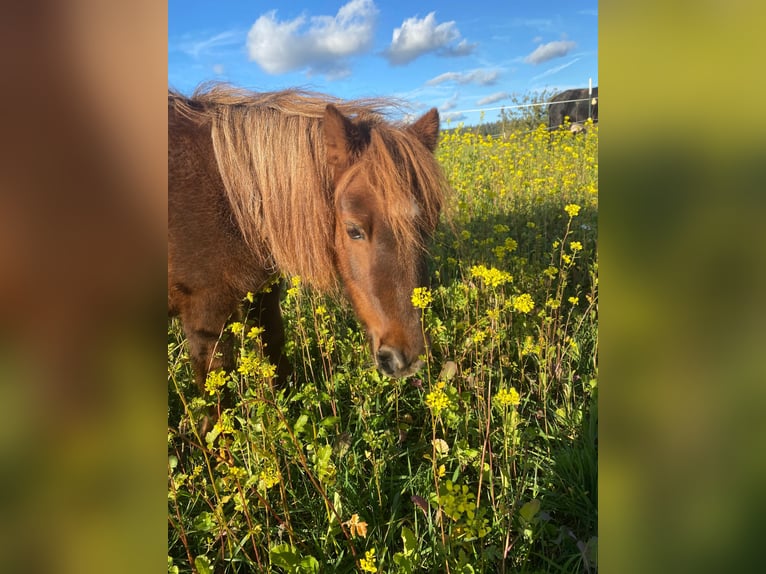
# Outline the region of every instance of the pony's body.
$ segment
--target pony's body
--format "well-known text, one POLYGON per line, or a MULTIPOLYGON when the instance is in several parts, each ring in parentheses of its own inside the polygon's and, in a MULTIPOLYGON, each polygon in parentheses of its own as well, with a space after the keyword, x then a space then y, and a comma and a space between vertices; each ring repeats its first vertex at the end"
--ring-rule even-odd
MULTIPOLYGON (((434 109, 409 127, 386 123, 369 102, 345 102, 291 91, 260 95, 218 86, 188 98, 169 91, 168 286, 168 312, 181 316, 198 384, 203 385, 207 372, 218 367, 232 368, 232 356, 219 340, 225 324, 247 292, 257 293, 277 274, 298 274, 304 282, 329 291, 341 280, 360 320, 365 324, 379 369, 393 377, 413 373, 425 348, 418 313, 409 300, 413 288, 423 283, 423 239, 434 230, 443 200, 444 179, 432 153, 438 139, 438 115, 434 109)), ((283 335, 277 289, 260 295, 256 302, 271 361, 283 368, 281 350, 283 335)))

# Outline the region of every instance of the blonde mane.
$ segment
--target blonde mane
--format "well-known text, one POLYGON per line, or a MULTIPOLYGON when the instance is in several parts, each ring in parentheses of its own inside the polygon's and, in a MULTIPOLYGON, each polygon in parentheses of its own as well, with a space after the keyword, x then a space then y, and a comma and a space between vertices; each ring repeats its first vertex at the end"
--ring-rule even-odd
POLYGON ((333 288, 337 282, 334 263, 334 231, 335 211, 332 174, 327 163, 322 124, 326 105, 331 102, 369 136, 369 144, 356 169, 364 169, 381 198, 386 218, 405 256, 422 247, 423 234, 432 232, 437 223, 448 185, 433 155, 404 125, 385 121, 384 110, 398 106, 396 101, 380 99, 345 101, 323 95, 296 90, 260 94, 224 85, 214 84, 199 87, 189 99, 169 91, 169 99, 180 114, 201 124, 209 123, 215 155, 234 218, 245 240, 266 266, 284 273, 300 275, 305 282, 324 290, 333 288), (413 200, 417 206, 417 219, 412 218, 413 200))

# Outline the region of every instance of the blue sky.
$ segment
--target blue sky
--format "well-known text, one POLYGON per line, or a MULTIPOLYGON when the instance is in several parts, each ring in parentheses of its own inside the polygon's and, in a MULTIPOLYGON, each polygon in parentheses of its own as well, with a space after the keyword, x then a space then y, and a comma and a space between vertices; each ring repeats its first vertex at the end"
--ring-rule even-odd
POLYGON ((508 1, 468 0, 462 2, 354 0, 276 2, 193 0, 169 0, 168 85, 188 94, 203 80, 220 80, 263 92, 296 86, 341 97, 392 96, 407 100, 415 114, 437 106, 444 122, 476 124, 481 112, 471 110, 485 109, 485 122, 498 119, 498 107, 513 105, 510 96, 544 90, 558 90, 598 83, 598 6, 595 0, 508 1))

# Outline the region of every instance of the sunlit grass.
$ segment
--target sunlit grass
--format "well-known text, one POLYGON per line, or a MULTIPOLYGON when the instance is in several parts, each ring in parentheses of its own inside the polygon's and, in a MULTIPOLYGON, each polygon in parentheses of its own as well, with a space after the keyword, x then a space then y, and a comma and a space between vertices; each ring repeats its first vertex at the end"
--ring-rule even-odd
POLYGON ((413 294, 413 304, 423 309, 423 325, 432 340, 426 368, 408 380, 391 380, 375 370, 364 335, 346 304, 319 296, 292 279, 283 300, 289 354, 298 382, 288 390, 272 391, 273 370, 263 357, 259 335, 244 324, 233 329, 241 341, 239 369, 234 373, 211 375, 206 396, 198 397, 185 356, 185 344, 175 321, 168 328, 169 425, 169 571, 184 572, 585 572, 597 569, 597 314, 598 294, 596 238, 597 206, 597 127, 575 137, 563 130, 551 135, 544 128, 503 139, 479 137, 467 131, 445 134, 437 152, 456 194, 432 245, 432 285, 413 294), (205 403, 218 409, 225 386, 238 398, 207 437, 195 436, 195 418, 205 403))

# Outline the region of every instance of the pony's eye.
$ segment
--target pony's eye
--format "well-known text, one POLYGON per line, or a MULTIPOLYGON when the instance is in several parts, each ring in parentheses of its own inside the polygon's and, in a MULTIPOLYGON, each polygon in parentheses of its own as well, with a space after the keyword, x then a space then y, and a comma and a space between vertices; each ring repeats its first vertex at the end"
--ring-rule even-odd
POLYGON ((361 240, 365 239, 365 234, 363 230, 359 227, 355 225, 347 225, 347 233, 350 239, 355 240, 361 240))

